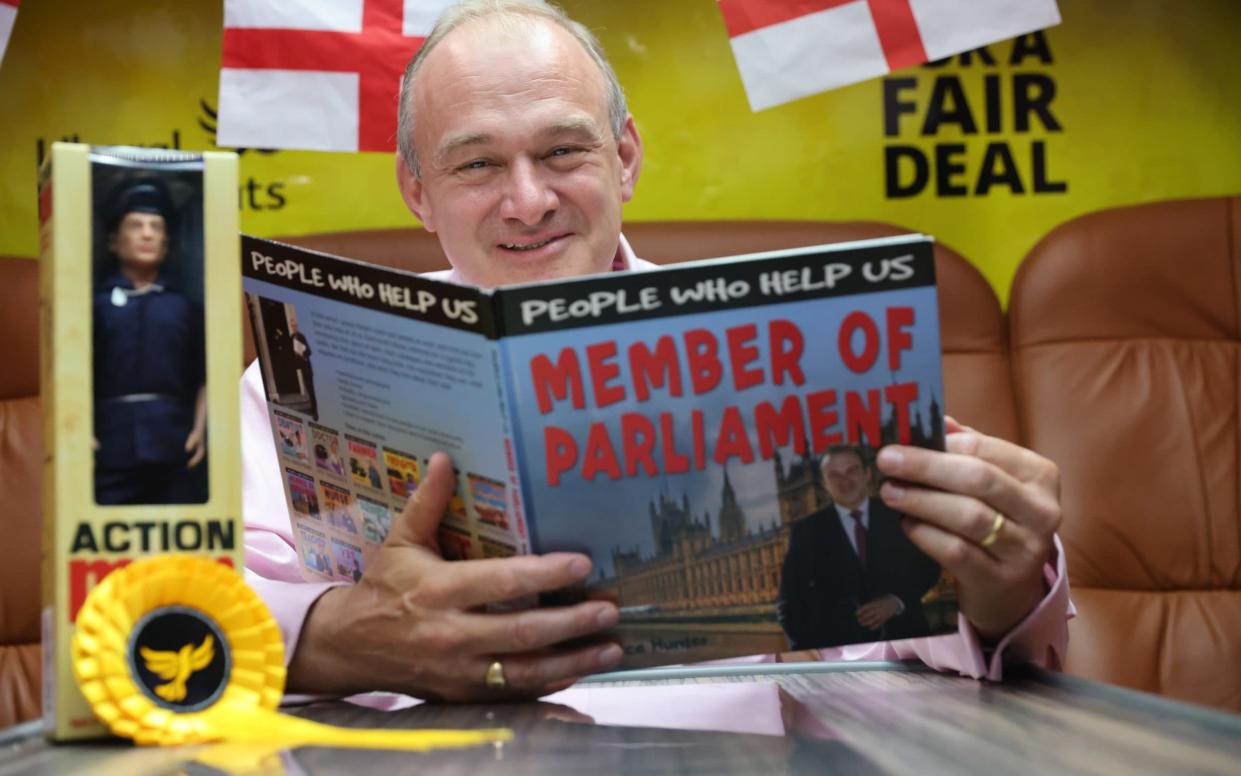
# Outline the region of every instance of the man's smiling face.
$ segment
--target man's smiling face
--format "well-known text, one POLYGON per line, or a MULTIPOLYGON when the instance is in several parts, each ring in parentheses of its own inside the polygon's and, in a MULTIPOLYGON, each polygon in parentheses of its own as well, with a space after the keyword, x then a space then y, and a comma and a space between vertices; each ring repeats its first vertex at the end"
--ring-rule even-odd
POLYGON ((849 509, 853 509, 869 496, 870 474, 856 453, 843 451, 832 454, 821 466, 821 470, 826 488, 834 503, 849 509))
POLYGON ((428 230, 435 232, 461 279, 483 287, 608 271, 618 247, 622 204, 630 199, 641 162, 641 143, 630 117, 618 141, 609 125, 605 78, 578 41, 557 25, 539 19, 520 19, 502 26, 495 18, 472 21, 448 34, 427 56, 414 84, 415 145, 422 173, 416 178, 398 156, 397 167, 403 197, 428 230))

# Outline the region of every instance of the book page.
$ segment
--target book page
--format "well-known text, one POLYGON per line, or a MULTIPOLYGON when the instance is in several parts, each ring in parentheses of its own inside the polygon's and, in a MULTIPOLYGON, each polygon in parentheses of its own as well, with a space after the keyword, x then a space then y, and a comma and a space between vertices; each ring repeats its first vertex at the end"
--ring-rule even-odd
POLYGON ((245 291, 303 576, 307 579, 357 581, 424 477, 431 454, 443 450, 453 458, 458 484, 440 534, 446 558, 476 558, 528 550, 506 515, 508 472, 493 357, 494 343, 481 331, 487 322, 479 314, 444 315, 445 306, 459 312, 482 298, 475 291, 245 237, 245 291))

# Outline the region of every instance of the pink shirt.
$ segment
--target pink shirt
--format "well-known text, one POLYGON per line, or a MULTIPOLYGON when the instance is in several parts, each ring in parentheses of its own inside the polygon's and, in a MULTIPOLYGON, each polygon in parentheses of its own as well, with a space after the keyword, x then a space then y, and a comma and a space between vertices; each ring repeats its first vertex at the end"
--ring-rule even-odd
MULTIPOLYGON (((293 655, 306 614, 315 600, 336 583, 310 583, 302 580, 260 373, 256 361, 247 368, 241 381, 241 408, 243 464, 243 514, 246 532, 246 577, 263 598, 280 625, 286 645, 286 661, 293 655)), ((1076 613, 1070 600, 1063 548, 1057 536, 1054 559, 1043 570, 1048 593, 1040 604, 993 648, 989 660, 973 627, 961 616, 959 633, 894 642, 854 645, 820 650, 824 660, 893 660, 918 659, 938 670, 955 671, 970 677, 1000 680, 1002 661, 1031 662, 1047 668, 1060 668, 1068 639, 1067 620, 1076 613)), ((612 269, 642 271, 657 266, 636 257, 622 235, 612 269)), ((429 277, 457 282, 455 269, 429 273, 429 277)), ((597 696, 604 688, 579 691, 575 688, 565 693, 597 696)), ((773 656, 756 656, 745 660, 769 663, 773 656)))

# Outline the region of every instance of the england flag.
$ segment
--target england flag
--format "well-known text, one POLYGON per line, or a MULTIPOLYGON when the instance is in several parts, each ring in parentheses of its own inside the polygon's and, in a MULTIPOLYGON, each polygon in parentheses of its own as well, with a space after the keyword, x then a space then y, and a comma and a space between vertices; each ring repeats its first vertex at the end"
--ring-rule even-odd
POLYGON ((401 74, 443 10, 454 0, 225 0, 217 143, 222 146, 341 151, 391 151, 395 148, 396 114, 401 74))
POLYGON ((1055 0, 718 0, 751 109, 756 111, 1003 40, 1059 24, 1060 18, 1055 0))
POLYGON ((20 0, 0 0, 0 63, 2 63, 12 31, 16 17, 20 0))

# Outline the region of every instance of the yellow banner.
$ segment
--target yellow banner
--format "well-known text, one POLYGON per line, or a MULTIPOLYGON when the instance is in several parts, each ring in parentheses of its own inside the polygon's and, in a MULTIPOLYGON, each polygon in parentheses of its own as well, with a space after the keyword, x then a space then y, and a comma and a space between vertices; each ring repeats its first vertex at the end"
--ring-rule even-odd
MULTIPOLYGON (((717 6, 712 0, 602 2, 579 0, 563 3, 570 14, 597 30, 623 82, 646 144, 646 162, 628 220, 772 218, 887 221, 935 235, 974 261, 1003 295, 1021 258, 1051 227, 1087 212, 1137 202, 1241 193, 1241 85, 1235 50, 1241 7, 1235 0, 1203 0, 1190 4, 1135 0, 1120 7, 1104 0, 1061 0, 1063 24, 1047 31, 757 113, 749 111, 717 6)), ((75 3, 71 14, 54 1, 23 4, 0 75, 0 255, 36 256, 35 169, 50 142, 59 139, 209 149, 213 144, 223 4, 135 0, 124 4, 75 3)), ((414 225, 395 189, 392 158, 386 155, 249 150, 241 155, 241 228, 261 236, 414 225)))

